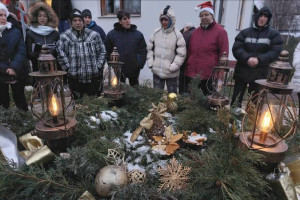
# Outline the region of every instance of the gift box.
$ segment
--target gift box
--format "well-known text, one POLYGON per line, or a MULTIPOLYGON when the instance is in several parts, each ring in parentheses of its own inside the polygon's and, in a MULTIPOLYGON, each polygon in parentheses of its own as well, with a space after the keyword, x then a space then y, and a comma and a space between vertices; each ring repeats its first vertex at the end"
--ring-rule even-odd
POLYGON ((266 178, 269 183, 270 186, 276 196, 281 200, 296 200, 297 198, 295 189, 294 184, 290 176, 290 173, 288 169, 286 168, 285 167, 284 171, 279 171, 276 167, 276 170, 272 173, 268 175, 267 176, 266 178))

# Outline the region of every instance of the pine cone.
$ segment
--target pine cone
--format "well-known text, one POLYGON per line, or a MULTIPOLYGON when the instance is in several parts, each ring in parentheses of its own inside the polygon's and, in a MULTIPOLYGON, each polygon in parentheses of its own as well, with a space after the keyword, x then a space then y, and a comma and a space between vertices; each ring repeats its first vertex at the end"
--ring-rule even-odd
POLYGON ((148 138, 153 140, 153 136, 163 136, 163 135, 165 131, 165 127, 163 122, 161 121, 159 121, 155 120, 153 126, 148 130, 146 130, 146 133, 148 138))

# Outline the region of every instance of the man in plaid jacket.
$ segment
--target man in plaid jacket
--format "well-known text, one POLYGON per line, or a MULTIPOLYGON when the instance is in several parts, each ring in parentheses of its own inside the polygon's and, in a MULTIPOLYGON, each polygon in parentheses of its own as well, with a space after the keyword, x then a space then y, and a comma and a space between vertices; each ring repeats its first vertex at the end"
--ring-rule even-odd
POLYGON ((88 95, 99 95, 101 91, 103 79, 103 67, 105 63, 106 57, 106 52, 105 47, 98 33, 84 27, 83 17, 80 11, 76 9, 74 9, 71 14, 71 24, 72 28, 64 32, 60 37, 57 47, 58 56, 58 60, 63 70, 68 71, 68 80, 69 86, 72 91, 76 99, 78 97, 76 93, 79 93, 81 98, 85 92, 88 95))

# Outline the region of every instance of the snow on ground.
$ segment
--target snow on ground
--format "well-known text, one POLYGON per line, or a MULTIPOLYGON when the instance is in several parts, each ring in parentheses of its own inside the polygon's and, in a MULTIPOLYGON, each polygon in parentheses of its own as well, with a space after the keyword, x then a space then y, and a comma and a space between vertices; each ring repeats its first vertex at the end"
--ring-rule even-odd
POLYGON ((211 128, 209 128, 209 132, 212 133, 217 133, 211 128))
POLYGON ((145 142, 145 138, 140 135, 134 142, 131 142, 130 140, 132 133, 129 131, 128 131, 124 133, 124 137, 126 144, 126 148, 129 149, 132 147, 134 148, 135 147, 138 145, 146 143, 145 142))
POLYGON ((104 122, 111 121, 116 121, 118 118, 118 114, 116 112, 108 110, 104 111, 103 110, 100 114, 101 118, 104 122))
POLYGON ((145 172, 145 167, 143 166, 137 165, 139 164, 128 163, 127 168, 128 172, 129 172, 133 170, 139 170, 143 172, 145 172))
POLYGON ((206 142, 207 138, 205 134, 201 135, 202 134, 196 134, 198 135, 192 136, 193 135, 188 136, 188 141, 192 143, 196 143, 197 144, 199 139, 204 139, 206 142))

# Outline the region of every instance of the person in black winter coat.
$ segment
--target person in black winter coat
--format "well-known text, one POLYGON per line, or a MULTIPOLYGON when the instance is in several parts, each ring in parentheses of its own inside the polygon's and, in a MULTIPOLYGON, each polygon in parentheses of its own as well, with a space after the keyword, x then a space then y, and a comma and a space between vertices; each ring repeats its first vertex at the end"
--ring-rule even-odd
POLYGON ((52 7, 55 12, 57 15, 59 19, 59 23, 58 27, 59 33, 62 33, 71 28, 69 21, 72 10, 72 7, 71 0, 52 0, 52 7))
POLYGON ((135 85, 139 85, 138 77, 141 69, 143 68, 146 61, 147 52, 146 47, 146 43, 143 34, 139 31, 137 29, 136 25, 131 24, 130 18, 130 14, 125 11, 118 11, 117 16, 120 21, 114 24, 114 29, 110 31, 107 35, 105 42, 106 49, 107 53, 109 59, 114 47, 117 47, 117 50, 120 55, 120 62, 124 62, 124 65, 122 67, 122 72, 121 81, 125 82, 127 77, 131 86, 135 85))
POLYGON ((48 45, 53 55, 56 56, 55 47, 56 43, 59 38, 59 33, 55 29, 58 24, 58 20, 57 16, 52 8, 43 2, 35 2, 29 9, 28 16, 29 14, 29 22, 30 26, 26 36, 26 46, 28 59, 31 59, 33 71, 38 71, 38 63, 37 59, 39 55, 42 45, 48 45))
POLYGON ((274 29, 270 27, 270 21, 272 17, 272 13, 268 7, 263 7, 254 15, 253 22, 253 26, 243 30, 236 36, 235 41, 233 45, 232 51, 234 56, 237 60, 237 64, 236 64, 233 77, 235 81, 234 89, 232 98, 231 105, 236 105, 237 107, 241 107, 242 100, 246 89, 249 84, 248 92, 253 95, 259 93, 259 85, 254 81, 260 79, 265 79, 269 68, 269 64, 277 59, 279 55, 282 50, 282 46, 283 42, 279 32, 274 29), (238 99, 236 103, 236 98, 238 99))
POLYGON ((18 29, 12 26, 11 22, 7 22, 7 18, 9 14, 7 9, 4 4, 0 3, 0 95, 0 106, 3 106, 4 108, 8 108, 10 104, 9 90, 9 86, 11 87, 13 98, 17 108, 27 111, 28 107, 26 101, 24 91, 25 82, 25 78, 27 74, 27 71, 25 63, 26 59, 26 53, 25 46, 22 35, 22 32, 18 29))
POLYGON ((106 36, 106 35, 104 31, 101 27, 97 25, 95 21, 92 20, 92 14, 90 10, 88 9, 86 9, 82 11, 82 16, 84 17, 84 21, 85 27, 94 31, 95 31, 100 34, 101 38, 104 43, 106 36))

